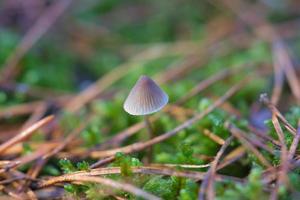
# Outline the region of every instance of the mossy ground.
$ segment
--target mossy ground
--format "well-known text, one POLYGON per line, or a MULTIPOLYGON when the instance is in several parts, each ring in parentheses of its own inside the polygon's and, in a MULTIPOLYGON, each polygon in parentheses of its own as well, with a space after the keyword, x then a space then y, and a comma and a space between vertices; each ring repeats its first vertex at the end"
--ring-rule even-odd
MULTIPOLYGON (((207 1, 166 1, 156 0, 134 1, 107 0, 99 1, 88 0, 83 2, 74 2, 43 37, 25 55, 18 64, 20 69, 13 78, 0 83, 0 112, 16 105, 39 101, 48 102, 42 117, 53 113, 57 117, 58 123, 56 129, 59 136, 42 129, 24 142, 21 152, 4 155, 1 160, 11 160, 34 152, 45 143, 52 141, 63 142, 70 132, 86 121, 92 113, 93 118, 70 146, 47 161, 39 174, 38 179, 50 176, 57 176, 82 170, 89 170, 89 166, 98 160, 89 156, 77 157, 75 153, 101 149, 101 145, 127 128, 142 121, 142 117, 130 116, 123 109, 123 103, 129 91, 140 75, 145 74, 159 81, 162 88, 168 93, 171 106, 181 99, 198 83, 225 70, 238 70, 238 72, 218 81, 180 105, 177 112, 161 111, 153 116, 159 116, 153 125, 155 136, 168 132, 190 118, 196 113, 201 113, 240 80, 252 77, 251 81, 227 101, 226 106, 215 109, 203 118, 172 137, 152 147, 152 164, 199 165, 208 164, 222 146, 203 134, 207 129, 225 141, 231 134, 224 124, 229 122, 247 133, 249 137, 255 138, 248 126, 264 127, 265 133, 277 140, 278 138, 266 107, 259 102, 259 95, 265 92, 271 95, 274 81, 273 74, 273 52, 270 43, 258 37, 229 10, 224 8, 220 2, 216 5, 207 1), (68 112, 63 105, 58 105, 54 99, 63 96, 71 95, 69 101, 100 78, 104 77, 112 70, 121 66, 128 66, 128 73, 115 82, 76 113, 68 112), (176 75, 171 73, 181 68, 187 69, 176 75), (266 111, 267 117, 257 111, 262 111, 266 111), (219 31, 224 36, 214 36, 219 31), (171 80, 165 81, 170 76, 171 80)), ((144 150, 127 155, 117 152, 116 160, 107 167, 121 166, 121 174, 105 175, 106 178, 129 183, 164 199, 174 199, 189 200, 197 199, 201 182, 189 178, 170 176, 138 174, 133 173, 131 167, 136 166, 146 166, 147 151, 144 150)), ((262 174, 266 169, 250 150, 240 158, 217 173, 244 179, 244 184, 229 180, 215 183, 216 199, 220 200, 235 199, 256 200, 269 198, 270 188, 262 182, 262 174)), ((114 199, 118 197, 128 199, 138 198, 129 193, 92 183, 80 185, 64 184, 65 195, 75 198, 102 199, 114 199)), ((0 69, 4 69, 7 58, 14 52, 22 37, 31 28, 20 26, 19 21, 1 24, 1 18, 9 18, 9 16, 0 16, 0 69)), ((299 13, 295 12, 291 5, 300 5, 295 1, 270 3, 263 5, 256 1, 258 6, 264 8, 267 19, 277 27, 299 20, 299 13)), ((300 114, 300 108, 291 94, 288 84, 284 84, 281 99, 278 106, 289 123, 296 129, 300 114)), ((10 130, 15 134, 35 110, 25 115, 0 117, 1 144, 11 137, 4 134, 10 130)), ((297 199, 300 191, 299 169, 295 168, 288 173, 289 186, 279 188, 279 199, 297 199)), ((291 36, 285 38, 296 64, 299 58, 300 41, 298 27, 291 31, 291 36)), ((280 149, 270 143, 265 144, 275 151, 275 155, 263 149, 259 149, 263 156, 275 166, 280 163, 280 149)), ((148 139, 146 130, 142 129, 135 134, 121 142, 118 146, 124 146, 148 139)), ((35 160, 17 168, 24 173, 37 164, 35 160)), ((243 144, 235 138, 227 149, 226 154, 243 144)), ((287 146, 290 147, 294 137, 283 127, 287 146)), ((205 173, 208 168, 188 169, 205 173)), ((3 14, 8 3, 3 0, 3 14)), ((176 170, 184 170, 179 165, 176 170)), ((109 146, 105 149, 110 149, 117 146, 109 146)), ((3 189, 3 195, 8 193, 3 189)))

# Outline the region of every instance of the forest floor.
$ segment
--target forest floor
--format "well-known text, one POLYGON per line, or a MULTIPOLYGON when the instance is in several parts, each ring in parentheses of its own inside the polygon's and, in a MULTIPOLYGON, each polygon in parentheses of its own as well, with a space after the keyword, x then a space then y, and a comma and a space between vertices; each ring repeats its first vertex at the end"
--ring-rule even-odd
POLYGON ((15 0, 0 1, 0 195, 1 199, 140 199, 221 200, 300 199, 300 153, 298 145, 300 138, 300 7, 298 0, 284 1, 263 1, 221 0, 208 1, 180 0, 168 1, 152 0, 138 1, 126 0, 80 1, 64 0, 48 1, 30 0, 25 3, 15 0), (149 135, 142 116, 133 116, 124 111, 123 104, 129 92, 141 75, 149 76, 169 95, 169 102, 163 109, 149 116, 153 135, 149 135))

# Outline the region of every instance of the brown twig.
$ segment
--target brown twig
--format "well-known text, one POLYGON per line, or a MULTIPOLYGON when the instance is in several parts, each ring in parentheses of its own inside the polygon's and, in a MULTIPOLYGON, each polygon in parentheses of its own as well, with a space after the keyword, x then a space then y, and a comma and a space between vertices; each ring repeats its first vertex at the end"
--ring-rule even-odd
POLYGON ((5 108, 6 109, 1 109, 0 114, 0 119, 3 118, 7 118, 15 116, 25 115, 30 114, 34 111, 35 108, 40 106, 44 104, 44 102, 29 102, 31 103, 21 104, 17 105, 5 108))
POLYGON ((238 147, 229 153, 224 157, 223 162, 219 164, 217 170, 218 168, 218 170, 223 168, 234 162, 240 158, 245 155, 246 151, 246 150, 243 146, 239 146, 241 147, 238 147))
MULTIPOLYGON (((189 178, 196 180, 201 180, 205 177, 205 173, 201 172, 180 170, 176 170, 172 167, 168 167, 164 166, 165 167, 153 166, 142 166, 138 167, 131 167, 132 174, 133 173, 154 175, 152 174, 158 175, 162 175, 173 176, 189 178)), ((67 178, 77 176, 98 176, 114 174, 120 174, 121 172, 121 168, 119 167, 108 167, 106 168, 100 168, 92 169, 88 171, 80 171, 71 173, 56 177, 51 178, 47 180, 42 180, 38 182, 37 187, 44 187, 53 185, 62 182, 67 178)), ((238 182, 243 182, 243 180, 241 179, 229 176, 221 175, 216 175, 216 181, 223 181, 230 180, 238 182)))
POLYGON ((272 200, 276 200, 278 197, 278 190, 281 185, 286 184, 288 180, 287 175, 288 170, 289 166, 288 159, 288 153, 287 148, 285 142, 284 134, 282 130, 276 115, 274 112, 272 115, 272 121, 276 132, 281 143, 281 167, 279 171, 277 181, 274 190, 272 191, 270 199, 272 200))
POLYGON ((267 167, 271 167, 272 166, 258 150, 249 142, 242 136, 243 132, 232 124, 231 124, 227 122, 225 125, 226 127, 232 134, 234 136, 239 140, 240 140, 243 145, 248 149, 254 153, 258 159, 263 165, 267 167))
POLYGON ((48 116, 37 122, 31 126, 24 130, 20 133, 6 142, 0 145, 0 154, 4 152, 11 147, 16 144, 24 140, 32 135, 36 130, 52 121, 54 118, 54 116, 48 116))
POLYGON ((244 69, 246 69, 242 67, 237 68, 227 69, 226 69, 216 74, 215 74, 208 78, 200 82, 194 87, 185 95, 176 102, 176 104, 180 105, 184 103, 194 96, 198 94, 202 91, 207 88, 211 85, 219 81, 237 73, 244 69))
MULTIPOLYGON (((97 183, 111 187, 116 189, 120 189, 131 193, 135 195, 136 196, 144 198, 150 200, 157 200, 161 199, 157 197, 138 188, 134 186, 127 183, 122 183, 115 181, 111 179, 99 177, 87 176, 83 175, 79 176, 74 175, 72 176, 66 176, 65 175, 64 180, 58 181, 56 182, 72 182, 75 184, 81 183, 84 182, 90 182, 97 183)), ((53 184, 50 182, 43 182, 38 186, 41 187, 48 187, 46 186, 53 184)))
POLYGON ((215 193, 214 190, 214 184, 215 174, 217 170, 217 165, 221 157, 224 153, 226 149, 230 144, 233 138, 231 135, 225 142, 220 149, 216 155, 214 160, 211 164, 210 168, 207 172, 203 181, 202 182, 199 192, 198 197, 199 200, 204 200, 205 198, 205 191, 207 191, 206 196, 208 200, 214 200, 215 193))
POLYGON ((65 106, 65 110, 72 113, 76 112, 86 104, 99 95, 106 89, 124 76, 135 66, 137 66, 130 62, 119 66, 115 68, 106 74, 101 78, 93 84, 91 85, 85 90, 80 93, 76 96, 65 106))
POLYGON ((272 104, 277 105, 282 93, 282 91, 284 80, 284 75, 282 67, 282 57, 280 52, 278 48, 278 43, 274 42, 276 43, 273 43, 273 59, 274 77, 274 83, 272 95, 271 100, 272 104))
POLYGON ((34 109, 33 113, 32 114, 22 127, 22 129, 27 129, 25 128, 29 127, 37 121, 42 118, 45 113, 47 109, 47 105, 46 104, 42 104, 40 105, 34 109))
POLYGON ((273 113, 279 118, 284 125, 287 130, 292 134, 295 136, 297 132, 297 131, 285 118, 280 112, 269 100, 267 94, 261 94, 260 97, 260 101, 264 103, 271 111, 273 113))
POLYGON ((175 168, 179 167, 182 168, 195 169, 206 168, 210 166, 210 164, 197 165, 181 164, 150 164, 150 168, 151 166, 156 167, 177 167, 175 168))
POLYGON ((300 104, 300 82, 296 74, 296 72, 290 57, 288 53, 288 50, 286 46, 283 42, 284 41, 277 41, 278 60, 280 63, 285 73, 290 87, 293 94, 296 99, 297 103, 300 104))
MULTIPOLYGON (((243 1, 237 0, 222 0, 225 6, 231 9, 239 18, 253 29, 255 34, 259 37, 265 40, 265 41, 272 42, 276 41, 277 45, 277 49, 280 56, 280 62, 283 66, 282 67, 287 77, 288 82, 293 94, 295 97, 298 104, 300 103, 300 82, 297 77, 291 60, 288 54, 288 50, 284 43, 279 34, 273 26, 273 25, 268 22, 264 13, 258 13, 254 7, 243 1)), ((277 92, 279 91, 274 91, 277 92)))
POLYGON ((280 142, 274 139, 265 133, 259 130, 253 126, 252 125, 248 125, 249 130, 257 136, 263 139, 272 143, 273 145, 280 146, 280 142))
POLYGON ((210 131, 211 130, 205 129, 204 128, 203 133, 204 135, 208 137, 215 142, 220 145, 224 145, 225 142, 226 141, 215 134, 210 131))
POLYGON ((18 181, 25 179, 33 181, 34 181, 36 180, 26 176, 19 176, 17 177, 16 177, 0 181, 0 185, 10 184, 11 182, 18 181))
MULTIPOLYGON (((28 172, 28 176, 32 178, 33 179, 37 177, 43 166, 47 163, 48 159, 56 154, 65 148, 70 142, 76 138, 89 123, 91 121, 92 117, 89 117, 86 121, 79 125, 79 127, 77 128, 68 135, 64 141, 60 143, 55 147, 41 155, 41 159, 40 157, 37 162, 28 172)), ((24 191, 29 182, 28 181, 24 183, 22 188, 19 190, 24 191)))
POLYGON ((48 159, 56 154, 62 150, 81 133, 87 126, 91 121, 93 117, 94 116, 90 116, 87 120, 82 123, 67 136, 66 139, 50 152, 44 155, 42 159, 48 159))
POLYGON ((298 122, 298 127, 296 136, 294 138, 289 150, 288 160, 291 162, 295 154, 296 150, 297 149, 300 138, 300 118, 298 122))
POLYGON ((0 169, 0 173, 6 172, 7 171, 11 169, 11 168, 15 168, 15 167, 23 165, 38 159, 46 153, 50 151, 53 147, 49 146, 48 147, 41 149, 38 150, 32 153, 21 157, 16 159, 6 166, 4 168, 0 169))
POLYGON ((37 101, 11 106, 5 108, 1 108, 0 113, 0 119, 15 117, 32 114, 34 110, 38 107, 43 106, 47 107, 48 102, 49 103, 52 103, 59 107, 63 106, 64 103, 70 100, 70 97, 63 96, 59 96, 52 99, 47 99, 47 101, 37 101))
POLYGON ((245 134, 241 132, 241 136, 246 140, 248 141, 252 144, 263 149, 271 154, 275 154, 274 153, 273 149, 259 140, 259 138, 255 137, 257 138, 252 138, 247 134, 245 134))

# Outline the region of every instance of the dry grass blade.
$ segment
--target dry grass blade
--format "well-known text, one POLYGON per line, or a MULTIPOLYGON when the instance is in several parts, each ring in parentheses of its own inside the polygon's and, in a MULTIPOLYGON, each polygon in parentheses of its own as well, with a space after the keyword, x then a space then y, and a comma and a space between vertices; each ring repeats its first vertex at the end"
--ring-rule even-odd
MULTIPOLYGON (((138 123, 137 123, 116 134, 117 135, 113 137, 107 141, 105 143, 101 144, 100 149, 104 149, 111 146, 115 146, 119 144, 127 138, 133 135, 146 126, 144 122, 140 122, 138 123)), ((151 117, 148 119, 152 122, 159 118, 156 117, 158 116, 153 116, 155 117, 151 117)))
MULTIPOLYGON (((124 147, 109 150, 96 152, 98 151, 96 151, 91 153, 91 157, 98 158, 96 157, 100 158, 109 157, 115 155, 117 152, 130 153, 142 150, 149 147, 153 145, 161 142, 171 137, 181 131, 187 128, 196 122, 204 117, 215 109, 222 104, 239 90, 248 80, 243 80, 245 81, 240 82, 229 89, 223 96, 202 112, 198 114, 197 114, 192 118, 188 120, 174 129, 168 132, 154 138, 145 142, 140 142, 124 147)), ((92 166, 95 167, 97 166, 96 163, 92 166)))
POLYGON ((199 54, 202 56, 196 55, 191 55, 189 56, 185 59, 175 63, 174 66, 171 66, 162 74, 159 73, 158 76, 154 77, 154 80, 159 84, 161 84, 175 80, 179 77, 185 76, 188 73, 194 68, 200 66, 202 67, 204 62, 206 62, 202 59, 203 57, 202 53, 203 54, 206 55, 202 52, 199 54))
POLYGON ((56 20, 65 10, 70 4, 73 0, 61 0, 56 3, 47 10, 45 12, 37 21, 29 31, 25 35, 13 54, 7 59, 2 71, 1 72, 1 78, 0 80, 1 82, 9 79, 16 70, 18 64, 23 57, 30 48, 40 39, 43 34, 45 34, 52 25, 56 20))
MULTIPOLYGON (((157 197, 138 188, 134 186, 127 183, 122 183, 109 179, 100 177, 86 176, 66 176, 64 180, 60 182, 71 182, 75 184, 86 182, 98 183, 103 185, 111 187, 115 189, 120 189, 131 193, 135 195, 136 196, 141 197, 145 199, 152 200, 157 200, 161 199, 157 197)), ((42 184, 38 186, 43 187, 47 187, 49 183, 45 182, 42 184)))
MULTIPOLYGON (((131 167, 132 174, 133 173, 139 174, 160 175, 183 177, 188 178, 196 180, 201 180, 205 177, 205 173, 201 172, 191 171, 180 170, 176 170, 172 167, 168 167, 164 166, 165 167, 153 166, 142 166, 140 167, 131 167)), ((105 168, 100 168, 92 169, 88 171, 80 171, 71 173, 56 177, 51 178, 47 180, 42 180, 38 183, 37 187, 49 186, 62 182, 70 177, 79 176, 99 176, 113 174, 120 174, 121 172, 121 168, 119 167, 109 167, 105 168)), ((231 180, 237 182, 243 182, 243 180, 238 178, 222 175, 216 175, 215 180, 218 181, 222 181, 231 180)))
POLYGON ((184 103, 194 96, 198 94, 205 89, 211 85, 221 80, 226 78, 239 72, 245 68, 240 67, 239 68, 235 68, 231 69, 230 70, 226 69, 216 74, 215 74, 208 78, 202 81, 190 90, 189 92, 175 103, 180 105, 184 103))
POLYGON ((16 144, 24 140, 32 135, 36 130, 52 121, 54 118, 54 116, 48 116, 37 122, 31 126, 22 131, 21 132, 21 133, 12 138, 6 142, 0 145, 0 154, 4 152, 11 147, 16 144))
POLYGON ((230 144, 233 139, 233 138, 231 135, 225 142, 220 149, 217 154, 214 160, 211 164, 210 172, 208 180, 207 191, 207 196, 209 200, 214 200, 215 198, 214 181, 217 169, 217 166, 221 157, 224 153, 226 149, 230 144))
POLYGON ((39 105, 39 106, 35 108, 33 112, 29 118, 22 127, 22 129, 27 129, 25 128, 29 127, 37 121, 43 117, 47 110, 47 104, 43 104, 39 105))
MULTIPOLYGON (((39 174, 39 173, 42 169, 46 163, 48 161, 41 158, 39 158, 34 164, 27 172, 27 177, 29 177, 28 179, 24 180, 24 184, 23 182, 22 187, 20 190, 21 191, 25 191, 28 186, 29 186, 30 182, 36 178, 39 174)), ((47 151, 46 153, 48 153, 47 151)))
POLYGON ((9 118, 9 117, 25 115, 31 114, 36 107, 39 107, 45 104, 46 103, 40 102, 30 102, 32 103, 21 104, 14 106, 3 109, 1 109, 0 115, 0 119, 5 118, 9 118))
POLYGON ((239 17, 239 19, 245 23, 252 28, 255 34, 259 37, 267 41, 272 41, 278 38, 279 37, 278 35, 272 26, 263 18, 261 18, 261 13, 257 13, 257 11, 254 6, 251 5, 243 1, 239 0, 221 0, 221 1, 227 9, 228 8, 239 17))
POLYGON ((198 199, 200 200, 204 200, 205 198, 205 191, 207 191, 207 198, 206 199, 210 200, 214 200, 215 193, 214 190, 214 184, 215 174, 217 170, 217 165, 221 157, 224 153, 226 149, 229 145, 231 142, 233 138, 231 135, 225 142, 220 149, 215 157, 214 161, 211 163, 211 167, 210 168, 207 172, 205 177, 201 185, 199 192, 198 199))
POLYGON ((242 136, 243 132, 232 124, 228 123, 225 124, 226 127, 232 134, 234 136, 248 149, 254 153, 258 159, 264 166, 268 167, 272 167, 272 165, 266 159, 258 150, 256 147, 255 147, 242 136))
POLYGON ((245 155, 246 151, 246 150, 243 146, 239 146, 241 147, 238 147, 229 153, 224 157, 223 162, 219 164, 218 169, 218 170, 223 168, 234 162, 240 158, 245 155))
POLYGON ((288 180, 287 175, 289 165, 288 160, 288 153, 287 148, 285 143, 284 134, 282 130, 276 115, 274 112, 272 116, 272 121, 277 134, 281 143, 281 166, 280 170, 278 174, 277 182, 273 191, 272 191, 270 199, 273 200, 279 199, 278 198, 278 191, 280 186, 287 183, 288 180))
MULTIPOLYGON (((269 42, 277 41, 275 42, 277 43, 276 47, 282 67, 287 77, 288 82, 293 94, 295 97, 298 104, 300 103, 300 82, 296 76, 295 69, 289 56, 287 48, 283 42, 279 34, 277 33, 275 28, 266 20, 266 16, 262 13, 257 13, 255 9, 252 8, 249 4, 239 0, 230 1, 226 0, 222 0, 225 6, 229 8, 243 21, 249 25, 256 32, 257 36, 269 42)), ((275 95, 274 100, 277 100, 277 97, 275 95)), ((281 91, 274 91, 277 93, 281 91)))
POLYGON ((265 134, 265 132, 259 130, 253 126, 252 125, 248 125, 249 130, 257 136, 262 139, 266 141, 268 141, 272 143, 272 144, 276 146, 280 146, 280 142, 276 140, 269 136, 270 135, 265 134))
POLYGON ((212 140, 218 144, 223 145, 224 145, 225 141, 226 140, 224 140, 209 130, 208 129, 204 129, 203 134, 208 137, 212 140))
POLYGON ((283 41, 277 41, 278 56, 279 56, 278 58, 282 67, 283 68, 287 78, 288 82, 293 94, 296 99, 298 104, 300 104, 300 82, 297 77, 296 72, 290 57, 288 53, 288 50, 283 41))
POLYGON ((53 147, 49 146, 47 147, 42 148, 44 149, 40 149, 30 154, 22 156, 19 158, 17 158, 9 164, 5 166, 1 169, 0 168, 0 173, 2 173, 11 169, 19 166, 24 165, 38 159, 42 156, 50 151, 53 147))
POLYGON ((16 177, 13 178, 9 179, 8 179, 1 181, 0 180, 0 185, 10 184, 12 182, 21 180, 25 179, 34 181, 32 180, 35 180, 31 178, 26 176, 20 176, 16 177))
POLYGON ((275 114, 284 125, 287 130, 292 134, 295 136, 297 134, 297 130, 291 125, 279 111, 269 100, 267 94, 261 94, 260 97, 260 101, 264 103, 271 111, 271 112, 275 114))
POLYGON ((258 139, 261 139, 256 137, 254 138, 253 138, 247 134, 241 133, 241 135, 244 139, 248 141, 255 146, 263 149, 271 154, 275 154, 274 153, 273 149, 264 143, 260 140, 258 139))
POLYGON ((176 167, 184 168, 195 169, 206 168, 210 166, 210 164, 196 165, 180 164, 150 164, 150 166, 159 167, 174 167, 178 168, 176 167))
POLYGON ((293 158, 295 154, 296 150, 297 149, 300 138, 300 118, 298 122, 298 127, 296 136, 294 138, 289 150, 288 160, 291 161, 293 158))
MULTIPOLYGON (((21 154, 22 153, 24 149, 22 143, 18 143, 14 145, 1 154, 1 156, 8 157, 9 157, 21 154)), ((46 148, 50 147, 52 148, 59 144, 57 143, 59 142, 34 142, 28 141, 27 143, 34 149, 39 149, 44 147, 46 148)))
POLYGON ((92 169, 102 166, 115 160, 115 157, 114 156, 110 156, 110 157, 105 158, 98 161, 90 166, 91 170, 92 169))
POLYGON ((86 121, 82 123, 66 137, 66 139, 62 142, 55 148, 50 152, 49 153, 44 155, 42 159, 48 159, 56 154, 62 150, 72 141, 84 130, 91 121, 93 117, 91 115, 86 121))
MULTIPOLYGON (((20 188, 21 184, 18 182, 13 182, 9 185, 5 185, 7 186, 3 187, 3 191, 15 199, 29 199, 36 200, 37 198, 34 192, 29 188, 24 192, 20 192, 18 189, 20 188)), ((17 175, 23 174, 17 171, 9 171, 11 172, 3 173, 2 172, 1 176, 6 179, 10 179, 16 176, 15 175, 15 174, 19 174, 17 175)))
MULTIPOLYGON (((192 171, 187 171, 181 170, 179 171, 169 167, 149 166, 144 166, 140 167, 131 167, 131 169, 132 173, 147 174, 163 175, 172 176, 183 177, 195 179, 203 179, 204 177, 204 173, 192 171)), ((121 172, 121 168, 119 167, 108 167, 106 168, 98 168, 87 171, 81 171, 75 172, 61 176, 57 177, 54 177, 48 180, 41 180, 43 181, 38 183, 38 187, 42 187, 42 185, 46 185, 48 186, 61 182, 63 182, 66 178, 76 176, 97 176, 113 174, 120 174, 121 172)), ((226 176, 219 176, 219 174, 216 180, 221 181, 227 178, 226 176)))
MULTIPOLYGON (((233 28, 233 27, 230 21, 228 25, 228 27, 224 28, 224 26, 218 26, 220 23, 220 19, 216 19, 212 20, 208 25, 208 30, 210 33, 210 29, 214 29, 213 34, 211 32, 209 35, 204 41, 201 41, 201 48, 200 48, 184 58, 184 59, 177 62, 172 66, 171 66, 162 73, 160 73, 156 76, 154 78, 157 82, 158 83, 160 84, 168 82, 173 81, 188 74, 194 68, 196 68, 203 67, 206 62, 207 62, 210 55, 207 50, 207 46, 213 46, 223 38, 227 36, 228 34, 232 32, 233 28)), ((227 48, 221 50, 223 53, 229 49, 227 48)), ((224 22, 224 18, 223 21, 221 22, 224 22)))
POLYGON ((46 147, 48 148, 39 149, 35 151, 34 152, 16 159, 15 160, 16 163, 20 163, 17 165, 23 165, 28 163, 39 158, 50 151, 51 149, 52 151, 53 147, 46 147))
MULTIPOLYGON (((41 157, 37 162, 28 172, 28 176, 32 178, 36 178, 43 167, 47 162, 49 158, 53 156, 65 148, 70 142, 76 138, 87 125, 90 121, 91 121, 92 117, 89 117, 86 121, 79 125, 80 126, 70 133, 64 141, 60 143, 55 147, 41 155, 41 157)), ((28 183, 24 183, 22 189, 24 190, 28 183)))
POLYGON ((282 61, 281 57, 282 57, 278 49, 278 45, 279 44, 275 43, 273 45, 273 59, 274 77, 274 85, 271 100, 272 104, 277 105, 282 93, 282 91, 284 80, 284 75, 282 67, 282 61))
POLYGON ((58 107, 62 107, 66 102, 70 100, 71 96, 60 96, 49 99, 46 99, 49 101, 37 101, 25 103, 7 107, 5 108, 1 108, 0 113, 0 119, 10 118, 15 117, 26 115, 29 115, 33 113, 37 107, 47 107, 48 103, 51 102, 50 104, 54 104, 58 107))
POLYGON ((80 93, 76 96, 66 105, 65 110, 72 113, 76 112, 85 105, 100 94, 106 89, 118 80, 120 79, 128 73, 129 73, 130 69, 134 67, 135 66, 134 64, 129 62, 128 64, 121 65, 118 67, 112 70, 108 73, 106 74, 96 82, 80 93))

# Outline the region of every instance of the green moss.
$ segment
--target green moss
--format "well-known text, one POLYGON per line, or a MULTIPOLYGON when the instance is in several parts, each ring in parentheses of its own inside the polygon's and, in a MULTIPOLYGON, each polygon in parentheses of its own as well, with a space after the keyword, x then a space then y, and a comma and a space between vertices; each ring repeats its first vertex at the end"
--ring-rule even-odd
POLYGON ((183 200, 192 200, 197 199, 198 195, 199 185, 193 181, 189 179, 187 179, 184 184, 182 188, 180 190, 180 195, 178 199, 183 200))
POLYGON ((165 177, 165 178, 161 176, 156 176, 152 178, 144 185, 143 189, 148 192, 158 196, 164 199, 176 199, 176 197, 178 193, 177 189, 178 184, 178 180, 172 177, 165 177))
POLYGON ((116 160, 115 161, 112 165, 113 166, 120 166, 121 170, 121 175, 126 177, 127 176, 131 176, 132 174, 131 166, 142 166, 142 164, 138 159, 130 157, 130 156, 123 154, 125 153, 117 152, 115 156, 116 160))
MULTIPOLYGON (((298 125, 298 121, 300 117, 300 107, 298 106, 293 106, 295 107, 291 107, 289 111, 285 114, 285 117, 290 124, 294 127, 297 127, 298 125)), ((289 146, 290 146, 292 142, 294 137, 285 127, 281 125, 281 127, 284 133, 285 141, 288 147, 289 146)), ((269 128, 269 134, 273 136, 274 138, 278 138, 278 134, 276 132, 273 124, 271 119, 265 121, 266 126, 269 128)))
POLYGON ((15 32, 3 29, 1 29, 0 40, 0 44, 1 48, 0 49, 0 68, 1 68, 8 57, 13 51, 18 43, 19 37, 15 32))
POLYGON ((32 153, 33 151, 31 147, 28 143, 23 143, 23 155, 27 155, 32 153))
POLYGON ((77 171, 76 167, 74 166, 70 160, 66 159, 61 159, 59 162, 59 164, 64 173, 69 173, 77 171))
POLYGON ((218 188, 223 187, 223 193, 218 195, 217 200, 228 200, 232 199, 249 200, 267 199, 268 198, 268 194, 263 190, 263 184, 261 180, 262 170, 263 169, 257 168, 253 168, 251 171, 250 175, 248 177, 248 182, 244 184, 236 183, 234 184, 232 183, 226 186, 223 185, 219 185, 218 188))
POLYGON ((57 176, 61 174, 61 173, 56 166, 54 166, 49 164, 45 166, 44 166, 42 170, 42 174, 52 175, 53 176, 57 176))
POLYGON ((102 132, 101 134, 100 126, 94 125, 92 125, 89 127, 81 133, 81 136, 83 140, 86 147, 92 147, 98 144, 102 141, 103 137, 101 137, 102 132))
POLYGON ((85 170, 85 171, 90 169, 89 164, 88 162, 84 161, 77 163, 76 166, 78 170, 85 170))

